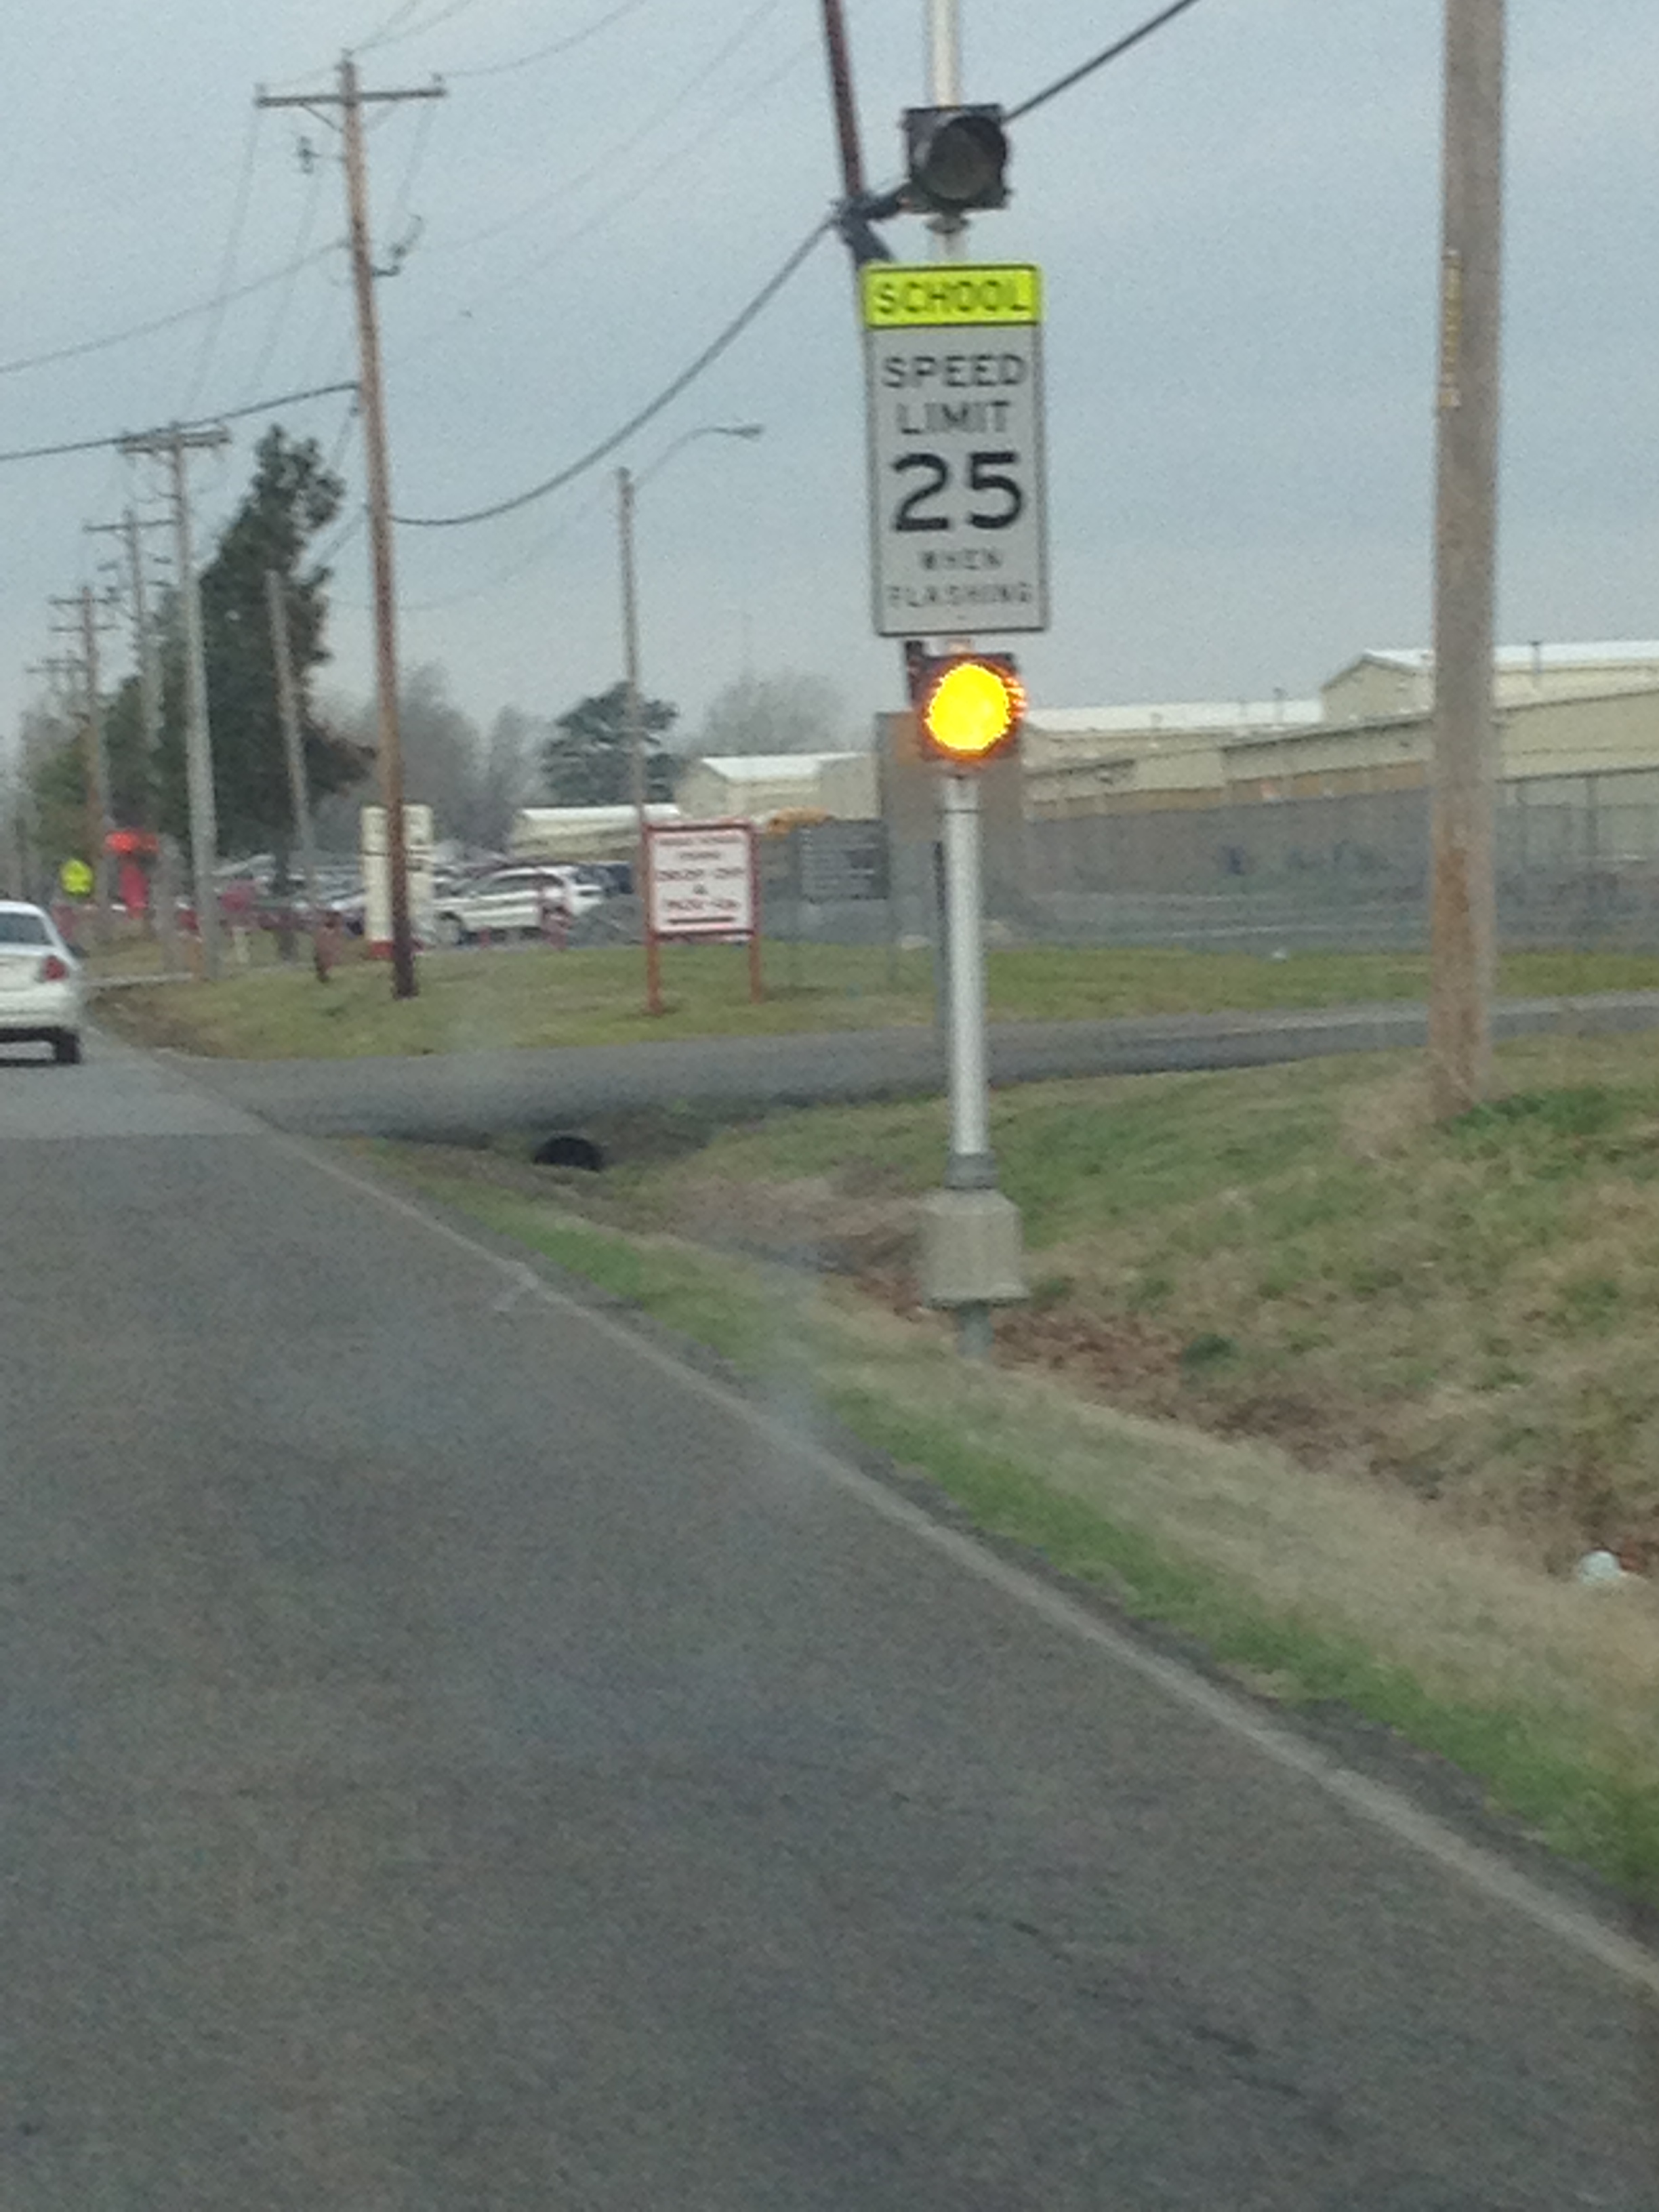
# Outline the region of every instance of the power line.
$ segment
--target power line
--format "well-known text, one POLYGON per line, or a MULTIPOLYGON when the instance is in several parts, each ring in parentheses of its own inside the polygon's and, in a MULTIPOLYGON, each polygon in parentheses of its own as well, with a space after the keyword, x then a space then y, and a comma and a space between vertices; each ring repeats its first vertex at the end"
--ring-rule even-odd
POLYGON ((367 526, 367 507, 360 506, 347 522, 321 547, 316 550, 313 556, 313 566, 325 566, 367 526))
POLYGON ((322 247, 233 289, 193 305, 106 336, 0 362, 0 376, 8 375, 101 351, 178 325, 285 280, 297 270, 322 260, 338 250, 337 243, 322 247))
POLYGON ((635 130, 572 179, 564 180, 511 213, 458 240, 445 241, 437 250, 447 253, 466 249, 496 236, 580 190, 598 178, 613 173, 620 161, 682 108, 691 94, 721 66, 782 5, 782 0, 761 0, 716 51, 635 130))
POLYGON ((471 319, 478 307, 505 292, 519 293, 526 282, 577 245, 595 235, 651 190, 659 178, 672 171, 684 179, 684 162, 717 132, 729 128, 732 112, 747 112, 759 99, 793 72, 817 48, 815 36, 797 46, 783 62, 736 91, 726 105, 659 161, 640 171, 628 187, 611 193, 592 216, 560 235, 547 247, 504 276, 471 295, 459 310, 452 310, 417 335, 393 357, 399 367, 425 352, 456 325, 471 319))
MULTIPOLYGON (((278 408, 356 389, 355 381, 332 383, 282 394, 238 407, 167 426, 169 430, 193 430, 271 411, 278 408)), ((87 439, 0 453, 0 464, 75 454, 118 447, 132 434, 121 432, 87 439)))
POLYGON ((434 14, 421 21, 399 27, 419 0, 406 0, 406 4, 400 6, 380 29, 362 43, 358 51, 365 52, 421 35, 438 27, 477 3, 477 0, 450 0, 434 14))
POLYGON ((414 185, 426 152, 436 111, 435 102, 423 104, 412 139, 410 155, 386 222, 386 235, 394 257, 402 258, 398 238, 408 212, 414 185))
POLYGON ((553 530, 538 538, 527 551, 485 581, 435 597, 403 604, 402 611, 411 615, 437 611, 490 595, 533 569, 551 553, 567 543, 575 532, 609 505, 613 495, 609 481, 602 481, 595 492, 562 517, 553 530))
POLYGON ((494 64, 445 72, 451 79, 483 79, 517 71, 570 51, 648 3, 651 0, 620 0, 620 3, 573 33, 514 58, 494 64))
POLYGON ((422 0, 400 0, 389 15, 384 19, 379 27, 357 43, 356 50, 360 52, 369 51, 389 40, 395 33, 398 27, 419 8, 422 0))
POLYGON ((357 417, 357 396, 355 385, 351 387, 352 394, 325 465, 327 472, 331 475, 337 473, 343 462, 346 447, 357 417))
POLYGON ((256 389, 266 374, 291 313, 296 283, 321 198, 325 165, 313 157, 294 246, 295 258, 289 270, 288 282, 277 302, 264 342, 245 389, 256 389))
POLYGON ((231 219, 219 272, 219 295, 204 331, 197 361, 182 405, 182 411, 188 412, 198 398, 222 327, 249 208, 262 116, 261 112, 254 108, 248 125, 231 219))
POLYGON ((490 520, 522 507, 577 479, 614 452, 689 388, 754 322, 804 262, 821 238, 833 228, 833 217, 820 220, 769 280, 708 347, 662 392, 615 432, 571 465, 520 494, 483 507, 454 515, 437 517, 392 516, 401 526, 425 528, 458 527, 490 520))
POLYGON ((1195 5, 1199 0, 1172 0, 1172 3, 1110 46, 1006 113, 1006 120, 1011 123, 1026 116, 1128 52, 1195 5))

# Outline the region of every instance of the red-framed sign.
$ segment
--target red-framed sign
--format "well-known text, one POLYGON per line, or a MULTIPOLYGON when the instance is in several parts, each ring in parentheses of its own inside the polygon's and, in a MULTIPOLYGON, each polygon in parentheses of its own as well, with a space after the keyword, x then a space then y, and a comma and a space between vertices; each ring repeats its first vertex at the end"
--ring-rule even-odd
POLYGON ((757 834, 750 822, 731 821, 701 824, 651 825, 646 830, 644 903, 648 1010, 660 1012, 660 945, 664 941, 742 942, 748 944, 751 999, 757 1002, 764 996, 762 962, 762 915, 757 834))

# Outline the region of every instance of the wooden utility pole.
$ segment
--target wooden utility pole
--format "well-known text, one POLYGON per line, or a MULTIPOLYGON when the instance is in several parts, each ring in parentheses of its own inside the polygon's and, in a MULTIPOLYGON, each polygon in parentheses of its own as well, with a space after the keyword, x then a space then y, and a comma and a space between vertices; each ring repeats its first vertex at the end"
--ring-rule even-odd
MULTIPOLYGON (((152 830, 156 827, 155 778, 161 737, 161 672, 149 604, 149 582, 144 559, 144 531, 170 526, 164 516, 143 521, 131 503, 119 523, 86 525, 88 535, 120 537, 125 555, 128 600, 132 623, 140 715, 140 734, 143 777, 134 826, 152 830)), ((169 969, 174 965, 176 921, 172 884, 161 864, 159 839, 151 885, 150 922, 164 950, 164 966, 169 969)))
POLYGON ((107 754, 101 703, 97 608, 91 588, 84 586, 80 595, 81 647, 84 682, 85 738, 88 759, 88 838, 94 875, 95 929, 106 936, 111 924, 111 902, 109 835, 114 826, 111 799, 107 754))
POLYGON ((339 64, 338 90, 331 94, 271 96, 260 92, 255 105, 272 108, 301 106, 333 119, 327 111, 338 111, 342 132, 360 357, 359 396, 364 436, 375 631, 380 780, 386 821, 394 996, 404 1000, 416 994, 417 984, 409 896, 403 764, 398 720, 395 594, 389 471, 380 350, 375 301, 362 119, 364 105, 443 97, 443 86, 365 92, 349 53, 339 64))
POLYGON ((1446 0, 1444 192, 1437 447, 1431 994, 1428 1058, 1433 1112, 1443 1120, 1468 1110, 1488 1094, 1492 1068, 1492 1011, 1496 971, 1494 617, 1500 415, 1505 0, 1446 0))
POLYGON ((177 585, 183 615, 186 768, 192 863, 193 900, 204 979, 216 981, 220 971, 220 922, 216 872, 218 854, 216 811, 199 581, 195 567, 187 463, 191 452, 219 448, 230 441, 230 431, 222 426, 191 430, 175 428, 123 439, 119 448, 125 455, 149 454, 167 459, 171 472, 177 585))
POLYGON ((84 830, 88 864, 94 873, 93 933, 100 939, 107 935, 110 923, 110 856, 107 840, 113 825, 100 684, 98 604, 89 586, 73 597, 52 599, 52 605, 70 615, 72 620, 57 632, 77 641, 74 665, 79 681, 83 751, 84 830))
POLYGON ((853 79, 850 52, 842 0, 823 0, 823 13, 832 106, 836 131, 844 198, 850 203, 861 198, 866 188, 853 79))
POLYGON ((294 823, 313 933, 318 928, 320 910, 316 858, 297 688, 294 674, 288 608, 283 579, 277 570, 267 569, 265 580, 278 707, 282 725, 294 823))
POLYGON ((618 532, 624 659, 624 711, 629 756, 630 800, 635 817, 635 890, 640 907, 646 952, 647 1012, 653 1015, 661 1014, 660 950, 652 925, 646 743, 641 686, 635 520, 636 484, 631 471, 624 465, 617 471, 618 532))

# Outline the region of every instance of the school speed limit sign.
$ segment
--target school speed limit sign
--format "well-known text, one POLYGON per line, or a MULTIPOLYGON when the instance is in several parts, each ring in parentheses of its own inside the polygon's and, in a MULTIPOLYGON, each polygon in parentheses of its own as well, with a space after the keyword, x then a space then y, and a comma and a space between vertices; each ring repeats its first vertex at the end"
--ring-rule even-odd
POLYGON ((880 636, 921 638, 1044 630, 1048 625, 1039 270, 1029 265, 866 264, 860 276, 866 359, 874 628, 880 636))

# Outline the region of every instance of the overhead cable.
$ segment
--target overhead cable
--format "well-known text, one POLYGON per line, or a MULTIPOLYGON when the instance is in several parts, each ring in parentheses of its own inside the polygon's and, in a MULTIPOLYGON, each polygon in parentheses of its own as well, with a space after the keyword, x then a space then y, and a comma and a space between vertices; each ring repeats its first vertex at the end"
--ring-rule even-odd
POLYGON ((477 0, 451 0, 434 13, 411 24, 404 21, 419 0, 407 0, 407 3, 398 8, 377 32, 363 41, 358 51, 365 52, 423 34, 441 26, 475 4, 477 0))
POLYGON ((1029 114, 1126 53, 1198 3, 1198 0, 1174 0, 1146 22, 1005 114, 1005 120, 1012 123, 1029 114))
MULTIPOLYGON (((672 172, 684 180, 684 161, 717 132, 729 128, 729 112, 723 107, 659 161, 637 173, 629 185, 608 195, 593 213, 570 230, 560 233, 530 260, 468 297, 459 309, 452 309, 392 356, 398 368, 423 353, 456 326, 471 319, 478 307, 507 291, 518 295, 525 282, 576 246, 602 230, 651 189, 659 178, 672 172)), ((817 51, 816 35, 798 45, 784 61, 732 94, 732 112, 752 112, 758 100, 817 51)))
MULTIPOLYGON (((282 407, 356 390, 356 381, 336 382, 281 394, 238 407, 166 425, 165 428, 186 430, 204 428, 275 410, 282 407)), ((0 453, 0 464, 61 456, 116 447, 133 434, 123 431, 82 440, 0 453)))
POLYGON ((570 51, 648 3, 650 0, 619 0, 619 3, 573 33, 514 58, 467 69, 446 70, 445 76, 451 80, 482 79, 514 72, 570 51))
POLYGON ((833 218, 825 217, 817 223, 775 273, 708 347, 655 398, 611 434, 566 468, 520 494, 487 506, 457 514, 435 517, 392 516, 401 526, 415 528, 455 528, 494 519, 521 508, 576 480, 617 450, 690 386, 758 317, 808 257, 816 245, 833 227, 833 218))
POLYGON ((356 44, 354 51, 362 53, 387 42, 395 35, 398 27, 422 5, 422 0, 399 0, 390 14, 371 32, 356 44))
POLYGON ((286 286, 277 301, 263 343, 245 389, 256 390, 269 369, 292 310, 295 286, 319 204, 325 173, 322 163, 313 160, 293 249, 295 258, 291 264, 286 286))
POLYGON ((222 331, 249 209, 263 112, 256 106, 251 109, 240 173, 233 203, 233 210, 218 277, 218 296, 209 319, 181 408, 186 412, 197 403, 222 331))
POLYGON ((563 180, 518 209, 457 240, 444 240, 435 250, 446 253, 467 249, 498 235, 582 189, 599 178, 617 174, 624 159, 685 105, 690 95, 743 46, 781 5, 781 0, 760 0, 726 40, 635 128, 575 177, 563 180))
POLYGON ((256 279, 191 306, 107 335, 0 362, 0 377, 100 351, 177 325, 286 280, 298 270, 328 258, 339 250, 338 242, 317 249, 256 279))

